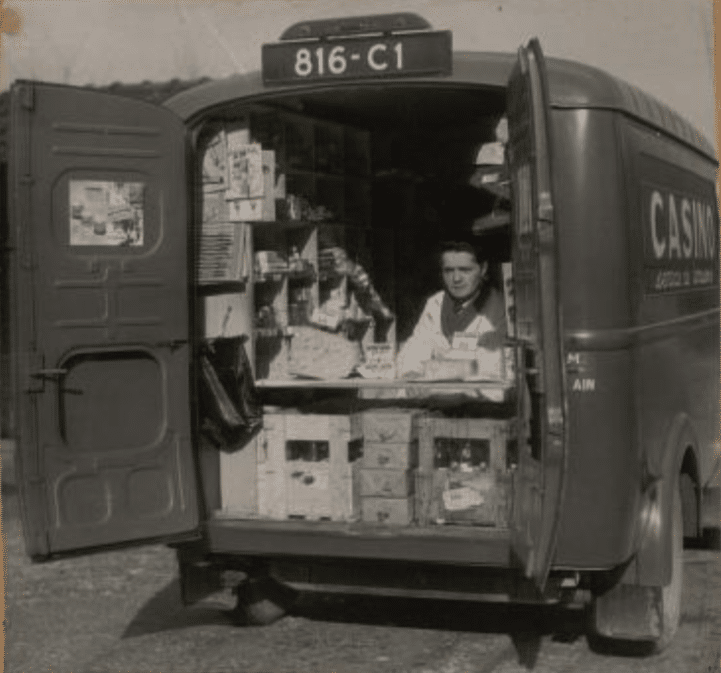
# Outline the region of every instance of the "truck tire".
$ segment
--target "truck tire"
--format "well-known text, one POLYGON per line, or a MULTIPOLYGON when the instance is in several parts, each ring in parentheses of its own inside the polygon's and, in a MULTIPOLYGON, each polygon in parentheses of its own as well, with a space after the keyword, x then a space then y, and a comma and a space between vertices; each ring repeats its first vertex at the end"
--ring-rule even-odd
POLYGON ((234 611, 236 622, 245 625, 269 625, 283 617, 295 600, 297 594, 288 587, 267 576, 251 578, 236 588, 237 603, 234 611))
MULTIPOLYGON (((659 653, 669 645, 677 632, 680 622, 682 602, 684 525, 680 487, 677 485, 673 494, 671 531, 672 539, 672 566, 670 582, 665 586, 652 588, 655 592, 659 615, 659 634, 651 640, 638 638, 608 635, 608 631, 614 632, 614 610, 624 610, 619 603, 609 612, 607 605, 605 608, 602 626, 599 622, 597 607, 599 598, 595 598, 591 607, 588 641, 592 650, 607 654, 642 654, 659 653)), ((634 600, 644 601, 637 606, 642 608, 646 600, 646 595, 640 591, 634 600)), ((619 614, 619 630, 628 619, 628 615, 619 614)), ((641 615, 644 609, 630 611, 641 615)))
POLYGON ((660 652, 669 645, 677 631, 680 623, 682 603, 683 573, 683 552, 684 528, 681 489, 677 487, 674 496, 672 515, 672 569, 671 580, 669 584, 661 588, 661 606, 662 618, 661 633, 658 638, 653 641, 653 648, 655 652, 660 652))

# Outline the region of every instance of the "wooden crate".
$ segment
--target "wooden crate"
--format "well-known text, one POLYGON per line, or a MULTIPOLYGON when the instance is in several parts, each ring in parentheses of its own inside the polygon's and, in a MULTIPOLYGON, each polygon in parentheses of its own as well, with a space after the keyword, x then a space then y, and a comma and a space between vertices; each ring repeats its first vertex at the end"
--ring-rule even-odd
POLYGON ((401 443, 369 443, 364 439, 364 445, 362 462, 363 468, 403 469, 414 468, 418 466, 418 440, 401 443))
POLYGON ((506 456, 509 443, 515 440, 515 422, 511 420, 483 419, 458 419, 438 417, 425 417, 419 421, 419 468, 416 475, 416 514, 419 525, 450 523, 507 527, 511 496, 511 480, 506 456))
POLYGON ((424 412, 418 410, 404 409, 378 409, 366 411, 362 414, 362 427, 364 442, 372 444, 377 443, 385 444, 392 443, 408 444, 418 437, 419 420, 424 416, 424 412))
POLYGON ((489 471, 473 470, 469 472, 441 468, 430 472, 417 472, 416 477, 416 511, 419 525, 444 524, 477 525, 504 528, 508 525, 511 501, 511 475, 489 471))
POLYGON ((372 523, 379 523, 391 525, 410 525, 414 519, 414 498, 411 496, 404 498, 395 498, 367 497, 362 499, 362 521, 372 523))
POLYGON ((354 415, 335 415, 303 414, 291 412, 276 412, 264 414, 264 427, 259 444, 258 467, 258 510, 261 517, 276 519, 301 518, 315 520, 351 521, 360 517, 359 471, 360 444, 362 440, 360 420, 354 415))
POLYGON ((258 512, 257 475, 258 470, 257 461, 257 437, 253 437, 245 445, 230 452, 226 451, 219 451, 219 460, 221 504, 221 513, 224 515, 242 517, 256 517, 258 512))
POLYGON ((405 498, 414 492, 414 471, 402 469, 384 469, 360 468, 360 495, 364 498, 368 496, 395 498, 405 498))
POLYGON ((418 418, 419 460, 419 467, 423 472, 446 466, 448 455, 454 446, 469 442, 472 454, 471 459, 475 458, 480 448, 478 443, 487 445, 487 468, 506 472, 506 457, 507 441, 516 439, 515 419, 487 419, 451 418, 426 415, 418 418))

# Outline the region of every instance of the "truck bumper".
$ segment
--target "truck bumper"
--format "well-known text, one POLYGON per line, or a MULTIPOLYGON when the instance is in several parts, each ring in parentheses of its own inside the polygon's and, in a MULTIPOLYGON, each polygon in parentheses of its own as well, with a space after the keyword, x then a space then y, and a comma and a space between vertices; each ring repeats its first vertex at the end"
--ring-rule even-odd
POLYGON ((509 531, 467 527, 440 527, 436 529, 398 529, 337 524, 329 522, 280 522, 213 519, 206 524, 207 551, 213 554, 227 554, 243 556, 283 557, 309 557, 363 559, 504 567, 510 567, 512 559, 509 531))

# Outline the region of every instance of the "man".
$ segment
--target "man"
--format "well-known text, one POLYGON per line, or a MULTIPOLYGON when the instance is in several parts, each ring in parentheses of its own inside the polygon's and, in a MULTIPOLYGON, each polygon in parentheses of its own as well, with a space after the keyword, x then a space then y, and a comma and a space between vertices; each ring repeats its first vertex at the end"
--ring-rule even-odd
POLYGON ((498 352, 506 333, 505 310, 502 294, 491 285, 488 278, 488 262, 480 258, 473 246, 465 242, 454 242, 445 245, 440 256, 442 280, 445 288, 428 299, 412 335, 400 350, 397 362, 397 374, 406 378, 422 378, 426 368, 424 363, 430 360, 454 359, 453 353, 465 349, 475 350, 478 346, 488 352, 498 352))

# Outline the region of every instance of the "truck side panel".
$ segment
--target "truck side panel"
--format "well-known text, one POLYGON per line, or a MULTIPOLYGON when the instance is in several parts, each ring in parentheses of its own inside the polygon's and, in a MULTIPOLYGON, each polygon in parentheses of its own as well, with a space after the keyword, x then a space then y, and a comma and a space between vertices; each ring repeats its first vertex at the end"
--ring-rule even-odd
POLYGON ((648 133, 641 125, 628 122, 624 128, 631 178, 628 199, 632 236, 635 322, 641 329, 636 359, 639 429, 639 440, 651 474, 658 474, 663 460, 662 452, 674 420, 682 414, 687 414, 697 441, 697 472, 700 486, 710 479, 715 459, 714 444, 718 440, 719 360, 718 228, 719 224, 715 190, 716 166, 696 153, 657 134, 648 133))

